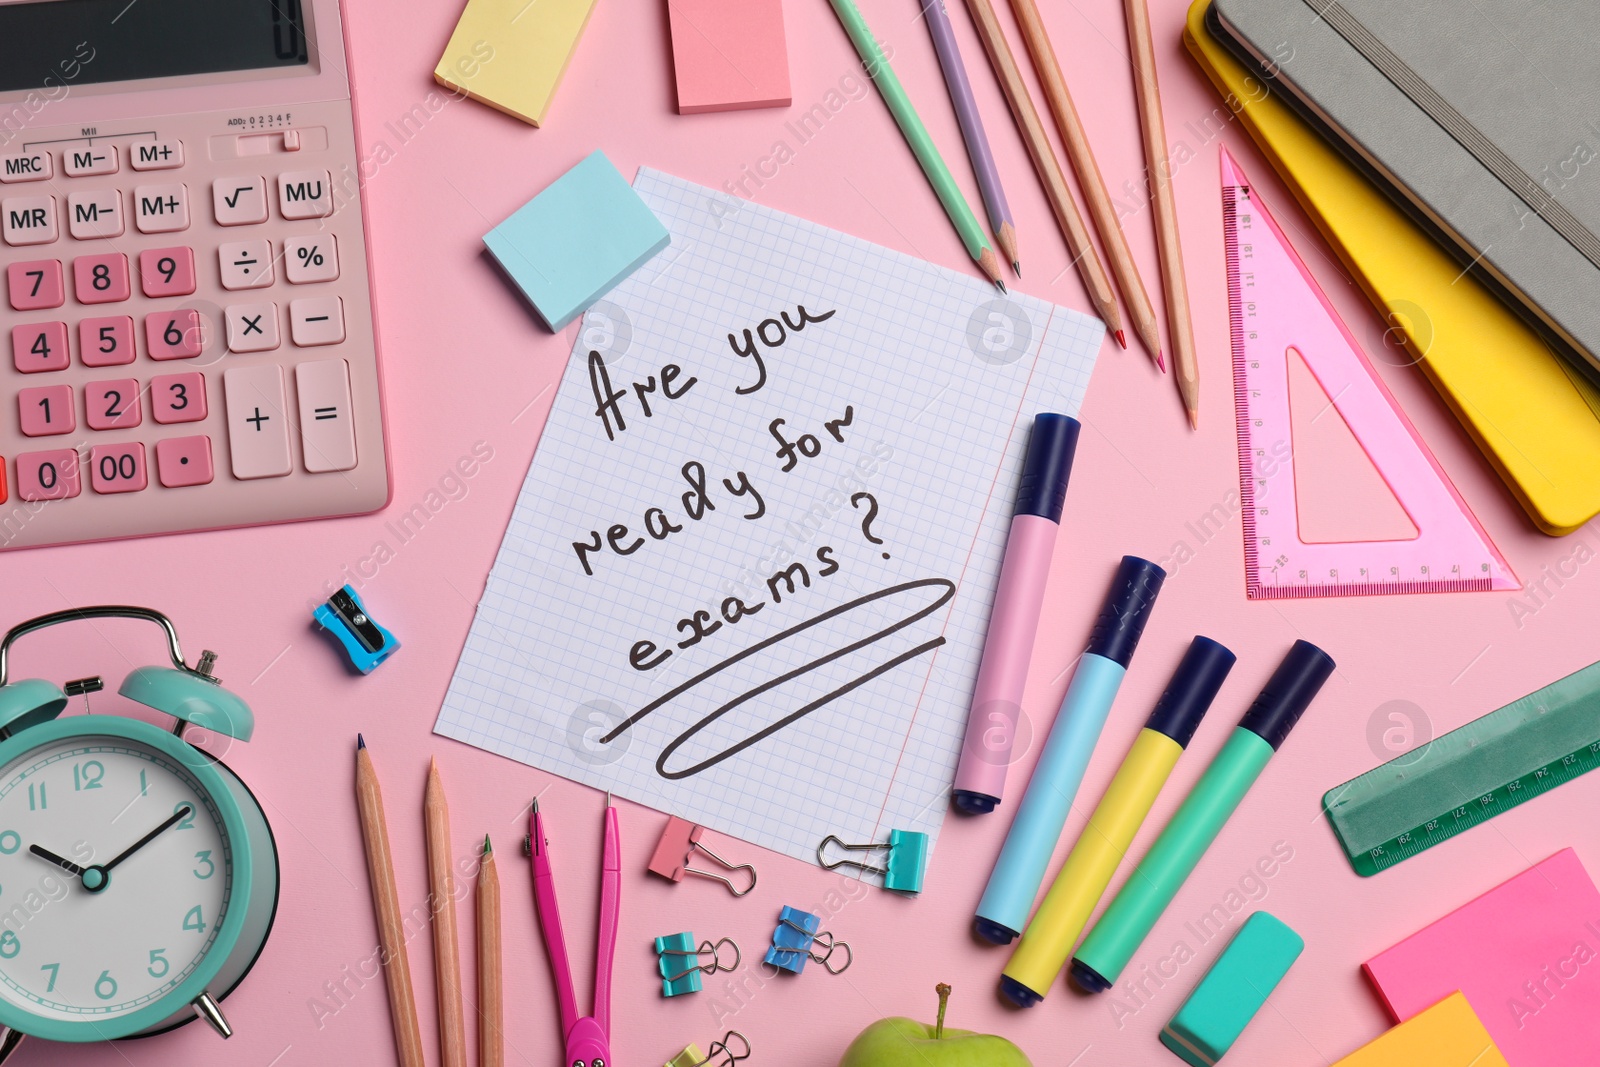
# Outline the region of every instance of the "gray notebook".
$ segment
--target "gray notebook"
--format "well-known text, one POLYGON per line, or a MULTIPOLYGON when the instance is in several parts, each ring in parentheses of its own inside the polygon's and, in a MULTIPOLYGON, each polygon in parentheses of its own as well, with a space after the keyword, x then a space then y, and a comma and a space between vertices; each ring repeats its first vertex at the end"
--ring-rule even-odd
POLYGON ((1280 91, 1483 279, 1526 314, 1567 355, 1600 374, 1600 4, 1586 0, 1213 0, 1212 23, 1224 41, 1269 77, 1280 91))

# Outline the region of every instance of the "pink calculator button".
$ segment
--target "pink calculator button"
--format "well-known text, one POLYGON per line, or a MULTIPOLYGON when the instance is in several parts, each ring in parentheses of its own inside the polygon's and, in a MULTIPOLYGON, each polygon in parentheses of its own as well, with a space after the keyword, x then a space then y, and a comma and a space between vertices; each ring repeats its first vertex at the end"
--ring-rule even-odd
POLYGON ((145 329, 148 355, 155 360, 167 360, 189 358, 199 355, 206 341, 204 323, 198 311, 193 309, 179 309, 174 311, 152 313, 145 317, 145 329))
POLYGON ((64 172, 70 177, 103 175, 117 172, 119 164, 118 150, 116 145, 103 143, 91 144, 82 148, 69 147, 63 151, 64 172))
POLYGON ((140 253, 139 264, 141 287, 145 296, 155 298, 190 295, 195 292, 197 285, 193 250, 186 246, 148 249, 140 253))
POLYGON ((73 263, 74 289, 77 300, 84 304, 93 304, 126 301, 131 293, 127 256, 121 252, 98 255, 77 257, 73 263))
POLYGON ((111 494, 133 492, 145 489, 148 484, 143 443, 129 442, 120 444, 96 446, 90 450, 89 458, 91 486, 98 494, 111 494))
POLYGON ((187 187, 180 183, 136 186, 133 192, 132 207, 135 214, 135 223, 139 231, 145 234, 175 232, 187 229, 190 223, 187 187))
POLYGON ((64 321, 19 325, 12 328, 12 344, 14 364, 18 372, 29 373, 62 370, 69 366, 70 358, 67 340, 67 329, 64 321))
POLYGON ((69 385, 62 384, 18 390, 19 422, 23 434, 30 437, 57 435, 72 432, 76 427, 73 392, 69 385))
POLYGON ((21 197, 8 197, 0 201, 0 236, 7 245, 21 246, 51 243, 57 239, 58 231, 56 200, 51 195, 21 197))
POLYGON ((154 420, 159 424, 173 424, 203 421, 208 413, 204 375, 198 372, 185 372, 153 377, 150 382, 150 402, 154 420))
POLYGON ((153 142, 133 144, 129 146, 129 161, 133 171, 146 171, 178 168, 184 164, 184 156, 183 143, 178 140, 158 140, 153 142))
POLYGON ((6 270, 10 305, 16 310, 23 311, 61 307, 65 300, 64 276, 60 260, 12 262, 6 270))
POLYGON ((210 438, 204 435, 169 439, 158 442, 156 449, 159 481, 167 488, 183 487, 210 483, 214 476, 210 438))
POLYGON ((134 378, 89 382, 84 388, 86 421, 90 428, 96 430, 126 429, 138 426, 142 420, 139 383, 134 378))
POLYGON ((80 359, 85 366, 96 367, 129 364, 136 358, 132 318, 126 315, 79 320, 79 343, 80 359))
POLYGON ((24 501, 60 500, 78 496, 80 491, 79 464, 78 454, 71 448, 22 454, 17 457, 17 494, 24 501))

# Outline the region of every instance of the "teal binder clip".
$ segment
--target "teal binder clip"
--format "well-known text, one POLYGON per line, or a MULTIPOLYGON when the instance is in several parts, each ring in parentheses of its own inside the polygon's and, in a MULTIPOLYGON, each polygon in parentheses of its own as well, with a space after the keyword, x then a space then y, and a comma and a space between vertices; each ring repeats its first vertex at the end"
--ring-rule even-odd
POLYGON ((795 975, 802 974, 807 960, 817 962, 832 974, 842 973, 853 961, 853 954, 848 943, 836 940, 831 932, 819 931, 820 920, 817 916, 788 906, 783 906, 773 937, 773 943, 764 956, 764 963, 795 975), (844 962, 836 967, 831 961, 838 950, 844 951, 844 962))
POLYGON ((658 969, 662 977, 662 995, 667 998, 702 991, 702 975, 737 970, 741 961, 741 954, 737 944, 727 937, 713 943, 709 940, 697 944, 691 931, 656 938, 654 943, 658 958, 658 969), (723 945, 732 949, 733 963, 724 965, 721 961, 723 945), (700 956, 710 956, 709 963, 700 963, 700 956))
POLYGON ((818 847, 818 862, 825 869, 832 870, 842 867, 854 867, 866 873, 884 875, 884 889, 912 896, 921 892, 924 880, 929 837, 923 833, 898 830, 892 830, 888 844, 847 844, 834 835, 827 836, 818 847), (887 850, 888 856, 884 867, 876 867, 853 860, 845 859, 828 862, 825 853, 830 842, 845 850, 861 852, 887 850))

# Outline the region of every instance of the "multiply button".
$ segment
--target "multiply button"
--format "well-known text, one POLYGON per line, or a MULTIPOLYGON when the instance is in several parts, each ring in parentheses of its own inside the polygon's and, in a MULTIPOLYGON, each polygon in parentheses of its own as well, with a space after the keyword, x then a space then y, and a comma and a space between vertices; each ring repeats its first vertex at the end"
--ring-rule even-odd
POLYGON ((268 217, 265 180, 261 176, 220 178, 215 180, 212 187, 214 215, 216 222, 223 226, 232 226, 263 223, 268 217))
POLYGON ((154 233, 175 232, 187 229, 189 225, 189 212, 186 187, 182 184, 166 184, 162 185, 143 185, 135 188, 133 201, 136 214, 136 226, 141 233, 154 233))
POLYGON ((279 332, 275 303, 229 305, 224 312, 228 350, 237 353, 242 353, 273 350, 280 346, 279 332))
POLYGON ((67 208, 70 233, 74 239, 85 240, 122 236, 125 228, 119 203, 120 197, 118 190, 109 189, 90 192, 74 192, 69 195, 67 208))
POLYGON ((284 218, 295 220, 328 216, 333 213, 330 177, 326 171, 296 171, 283 173, 277 177, 280 212, 284 218))
POLYGON ((273 282, 273 268, 270 242, 263 240, 223 243, 218 246, 219 263, 222 287, 230 291, 270 286, 273 282))
POLYGON ((184 162, 183 143, 177 140, 163 140, 154 142, 130 145, 130 164, 133 170, 140 171, 171 169, 182 166, 184 162))
POLYGON ((55 241, 58 235, 55 200, 52 196, 10 197, 0 202, 0 234, 7 245, 18 246, 43 244, 55 241))
POLYGON ((53 177, 53 158, 47 150, 0 155, 0 183, 13 183, 46 180, 53 177))
POLYGON ((64 169, 67 176, 72 177, 102 175, 116 173, 120 164, 116 145, 91 145, 84 148, 69 148, 63 152, 64 169))
POLYGON ((275 363, 258 366, 229 368, 223 376, 232 474, 243 480, 288 475, 292 468, 281 366, 275 363))

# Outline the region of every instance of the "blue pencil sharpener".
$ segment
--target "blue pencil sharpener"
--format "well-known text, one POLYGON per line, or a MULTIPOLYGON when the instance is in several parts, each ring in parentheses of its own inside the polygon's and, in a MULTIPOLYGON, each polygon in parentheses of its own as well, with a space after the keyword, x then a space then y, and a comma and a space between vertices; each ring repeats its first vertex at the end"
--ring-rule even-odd
POLYGON ((339 640, 352 664, 363 674, 368 674, 401 647, 397 639, 386 629, 375 622, 367 613, 364 605, 354 590, 347 584, 313 612, 314 620, 339 640))

